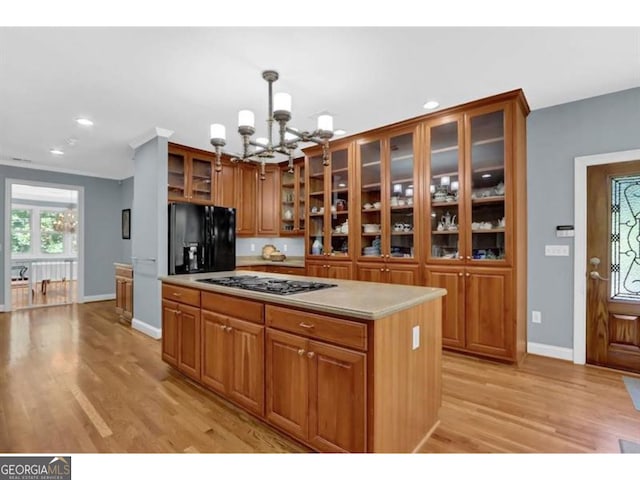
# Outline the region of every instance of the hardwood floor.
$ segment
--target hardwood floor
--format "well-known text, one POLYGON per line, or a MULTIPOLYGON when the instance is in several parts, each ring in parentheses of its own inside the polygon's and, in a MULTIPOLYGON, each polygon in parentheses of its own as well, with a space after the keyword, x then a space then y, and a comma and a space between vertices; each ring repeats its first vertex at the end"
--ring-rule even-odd
MULTIPOLYGON (((0 314, 0 452, 304 452, 308 450, 206 390, 195 385, 160 360, 160 343, 119 323, 114 312, 114 301, 55 307, 0 314)), ((528 356, 520 368, 445 352, 443 360, 443 400, 440 425, 424 446, 423 452, 619 452, 618 438, 640 442, 640 412, 635 410, 618 372, 535 356, 528 356)))

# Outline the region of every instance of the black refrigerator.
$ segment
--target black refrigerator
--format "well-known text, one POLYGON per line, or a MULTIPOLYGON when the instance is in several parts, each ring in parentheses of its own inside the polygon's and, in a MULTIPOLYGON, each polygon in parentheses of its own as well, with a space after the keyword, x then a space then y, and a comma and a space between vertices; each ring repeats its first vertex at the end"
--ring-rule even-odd
POLYGON ((170 275, 234 270, 236 253, 235 222, 235 208, 199 205, 187 203, 171 202, 168 207, 169 255, 168 270, 170 275))

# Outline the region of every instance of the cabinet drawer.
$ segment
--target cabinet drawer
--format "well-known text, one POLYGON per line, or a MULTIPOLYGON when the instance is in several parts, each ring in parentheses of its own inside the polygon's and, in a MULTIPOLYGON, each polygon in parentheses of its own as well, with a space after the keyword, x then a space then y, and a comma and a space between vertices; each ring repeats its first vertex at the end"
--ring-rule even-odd
POLYGON ((129 278, 133 278, 133 273, 132 268, 120 267, 119 266, 115 268, 115 275, 117 276, 129 278))
POLYGON ((162 288, 162 297, 169 300, 198 307, 200 306, 200 291, 198 290, 187 288, 169 284, 163 283, 162 288))
POLYGON ((284 266, 267 266, 267 272, 273 273, 293 275, 304 276, 305 274, 305 268, 284 266))
POLYGON ((241 299, 236 297, 209 292, 202 292, 202 307, 203 309, 240 319, 251 321, 257 323, 264 323, 264 305, 259 302, 241 299))
POLYGON ((333 343, 363 350, 367 350, 367 324, 329 317, 317 314, 269 305, 266 305, 266 325, 275 328, 304 335, 316 339, 326 340, 333 343))

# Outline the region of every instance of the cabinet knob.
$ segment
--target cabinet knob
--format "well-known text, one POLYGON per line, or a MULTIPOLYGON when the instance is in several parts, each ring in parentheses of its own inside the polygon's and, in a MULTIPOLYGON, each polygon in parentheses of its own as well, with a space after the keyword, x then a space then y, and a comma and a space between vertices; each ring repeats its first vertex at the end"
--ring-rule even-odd
POLYGON ((380 268, 380 271, 383 272, 384 272, 384 268, 380 268))
POLYGON ((226 332, 231 332, 233 330, 232 327, 228 326, 226 326, 225 329, 226 332))
POLYGON ((465 274, 467 278, 468 277, 470 276, 470 273, 467 273, 465 274))
POLYGON ((468 260, 471 260, 472 257, 470 256, 466 256, 467 261, 468 260))
POLYGON ((463 273, 461 272, 457 274, 461 277, 463 276, 463 273))
POLYGON ((389 270, 388 268, 384 271, 389 272, 390 272, 390 268, 389 270))
POLYGON ((314 352, 308 352, 307 355, 309 359, 314 358, 315 354, 314 352))
POLYGON ((300 356, 304 355, 305 351, 304 349, 298 349, 298 352, 297 352, 299 356, 300 356))

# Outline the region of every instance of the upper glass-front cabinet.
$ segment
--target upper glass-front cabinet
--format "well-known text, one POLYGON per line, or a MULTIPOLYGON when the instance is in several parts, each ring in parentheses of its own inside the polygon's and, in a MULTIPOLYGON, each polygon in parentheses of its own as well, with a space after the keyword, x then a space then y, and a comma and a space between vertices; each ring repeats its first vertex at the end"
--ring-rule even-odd
POLYGON ((471 116, 469 120, 469 167, 471 215, 467 222, 471 232, 471 247, 467 255, 474 260, 504 260, 506 256, 505 231, 507 224, 505 208, 506 183, 505 178, 505 114, 504 109, 492 112, 471 116))
POLYGON ((341 148, 330 151, 330 158, 327 166, 323 165, 322 155, 318 154, 310 157, 307 164, 308 172, 308 182, 305 186, 308 200, 307 210, 309 235, 307 237, 307 245, 306 250, 308 255, 343 257, 349 256, 349 207, 350 203, 349 186, 349 148, 341 148))
POLYGON ((459 225, 464 215, 462 190, 464 186, 462 179, 462 120, 458 118, 451 121, 427 127, 430 144, 429 152, 430 166, 429 190, 431 199, 431 209, 429 225, 430 249, 428 254, 431 259, 458 259, 461 254, 462 234, 459 225))
POLYGON ((395 135, 358 141, 358 167, 360 191, 359 212, 359 257, 375 257, 389 259, 413 259, 415 255, 414 247, 416 226, 414 212, 414 203, 417 191, 414 179, 414 130, 395 135))
POLYGON ((414 258, 414 250, 415 221, 414 214, 414 194, 415 190, 414 179, 414 132, 410 132, 390 137, 389 146, 389 199, 388 206, 390 214, 388 228, 390 235, 389 250, 388 257, 397 258, 414 258))
POLYGON ((280 213, 280 235, 300 235, 304 234, 305 228, 305 188, 304 163, 299 161, 295 163, 292 172, 287 165, 281 168, 281 172, 280 213))

